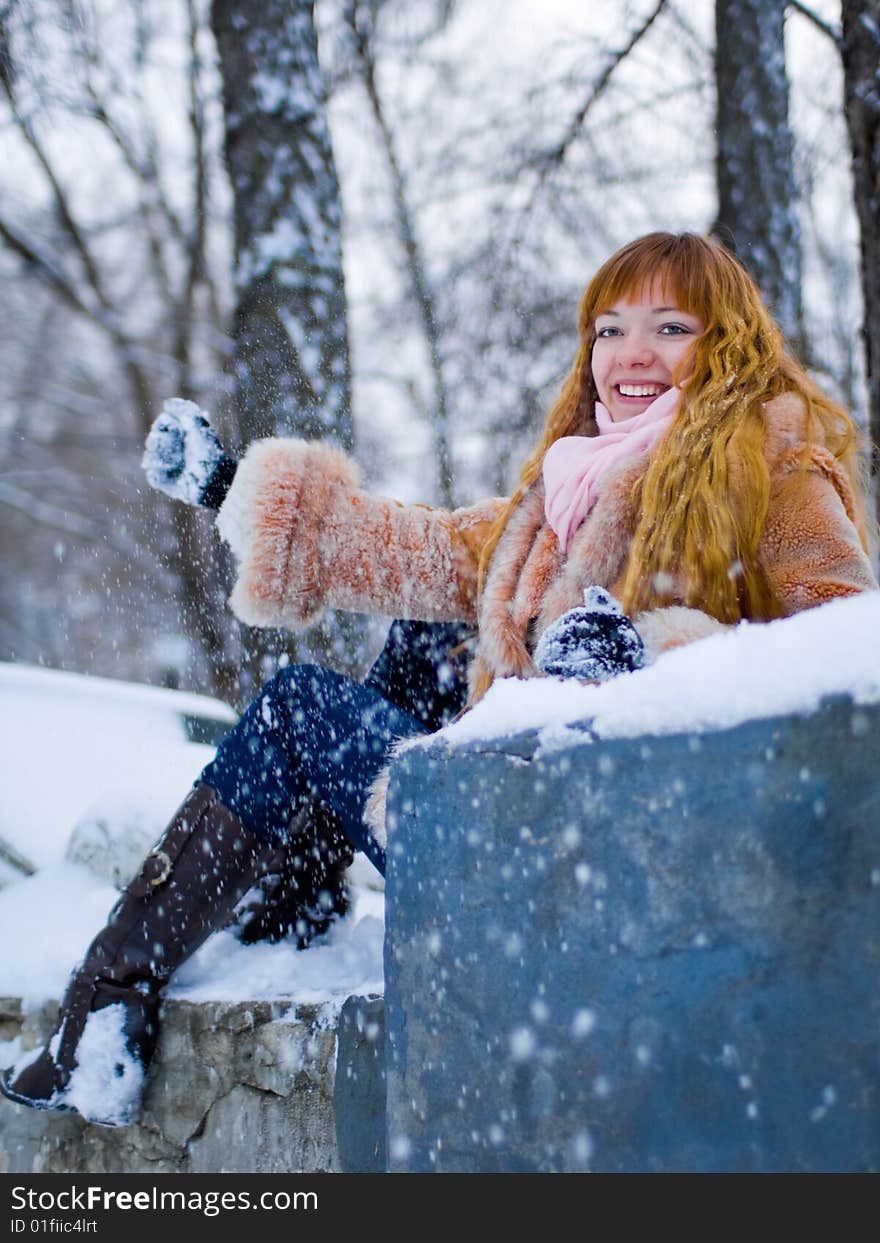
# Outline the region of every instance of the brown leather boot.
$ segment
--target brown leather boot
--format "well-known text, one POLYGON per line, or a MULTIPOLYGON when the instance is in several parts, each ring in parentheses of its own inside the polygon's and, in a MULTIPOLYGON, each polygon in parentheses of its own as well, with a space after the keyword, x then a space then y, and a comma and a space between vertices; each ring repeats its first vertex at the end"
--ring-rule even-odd
POLYGON ((266 866, 265 873, 237 908, 233 930, 240 943, 252 944, 262 941, 276 942, 295 936, 298 949, 306 948, 315 937, 327 931, 334 919, 345 914, 349 904, 346 873, 356 853, 343 833, 338 817, 330 807, 312 799, 297 814, 289 827, 287 841, 266 866))
POLYGON ((158 1039, 159 993, 174 970, 199 948, 211 933, 225 925, 238 901, 262 873, 277 851, 256 838, 208 785, 199 785, 188 795, 139 872, 123 894, 71 978, 61 1004, 58 1028, 44 1049, 0 1076, 0 1092, 14 1102, 45 1110, 76 1110, 89 1121, 107 1125, 127 1125, 136 1119, 143 1091, 144 1079, 158 1039))

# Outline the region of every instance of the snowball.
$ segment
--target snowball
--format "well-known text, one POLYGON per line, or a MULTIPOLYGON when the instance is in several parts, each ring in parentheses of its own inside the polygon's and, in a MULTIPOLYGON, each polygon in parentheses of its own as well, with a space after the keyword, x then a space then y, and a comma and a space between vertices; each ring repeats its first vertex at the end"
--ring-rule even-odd
POLYGON ((207 417, 194 402, 175 397, 164 403, 162 412, 153 425, 147 437, 142 465, 150 484, 172 498, 197 506, 224 452, 207 417))

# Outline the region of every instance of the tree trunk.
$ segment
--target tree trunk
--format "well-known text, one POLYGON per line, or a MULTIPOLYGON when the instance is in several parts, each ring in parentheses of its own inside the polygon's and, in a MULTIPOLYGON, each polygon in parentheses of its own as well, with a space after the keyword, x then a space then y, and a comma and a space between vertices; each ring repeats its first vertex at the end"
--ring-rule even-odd
POLYGON ((243 441, 276 434, 333 439, 349 450, 353 443, 350 397, 350 375, 342 262, 340 197, 327 122, 325 92, 318 62, 313 0, 213 0, 212 25, 219 50, 226 120, 225 153, 233 191, 237 307, 234 319, 235 412, 243 441))
POLYGON ((802 354, 805 346, 801 297, 802 266, 793 155, 793 140, 788 121, 788 89, 784 45, 784 14, 787 0, 716 0, 716 31, 717 144, 716 167, 719 212, 712 232, 741 258, 752 273, 794 350, 802 354))
MULTIPOLYGON (((844 104, 852 153, 855 203, 861 235, 861 273, 864 310, 863 330, 868 388, 868 412, 872 449, 872 472, 875 482, 880 474, 880 0, 842 0, 842 54, 844 70, 844 104)), ((880 498, 878 494, 878 517, 880 513, 880 498)))
MULTIPOLYGON (((213 0, 211 21, 219 53, 225 111, 225 154, 233 192, 236 298, 233 331, 233 414, 241 442, 276 435, 334 440, 349 451, 353 445, 349 358, 341 241, 341 204, 327 120, 325 88, 318 60, 313 0, 213 0)), ((275 631, 247 632, 252 681, 258 685, 279 656, 316 659, 356 673, 362 663, 358 620, 338 614, 313 631, 297 638, 275 631)))

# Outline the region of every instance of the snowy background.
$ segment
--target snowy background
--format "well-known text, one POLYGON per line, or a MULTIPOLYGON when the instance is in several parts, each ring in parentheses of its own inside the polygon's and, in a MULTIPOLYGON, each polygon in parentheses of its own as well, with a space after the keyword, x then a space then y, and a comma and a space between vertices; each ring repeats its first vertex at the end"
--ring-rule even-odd
MULTIPOLYGON (((198 582, 182 582, 175 558, 187 520, 145 487, 139 464, 146 428, 166 398, 183 392, 217 414, 223 434, 246 441, 266 430, 235 426, 228 405, 234 288, 231 185, 224 165, 219 63, 206 0, 196 0, 193 60, 184 0, 35 0, 9 10, 10 49, 18 119, 0 94, 0 218, 64 279, 90 313, 79 312, 0 239, 0 553, 9 569, 0 586, 0 657, 135 681, 175 683, 244 703, 229 687, 244 664, 224 601, 210 521, 204 516, 198 582), (80 254, 60 223, 60 206, 26 132, 39 140, 114 314, 99 314, 80 254), (193 255, 182 243, 205 229, 204 284, 194 291, 186 367, 181 366, 175 335, 193 255), (203 202, 198 200, 189 88, 202 105, 203 202), (135 396, 127 368, 136 363, 146 392, 135 396), (105 332, 111 320, 123 332, 123 350, 105 332)), ((648 229, 710 228, 716 211, 714 0, 620 0, 606 5, 550 0, 385 0, 373 43, 376 83, 435 311, 459 502, 508 489, 572 357, 577 300, 591 272, 617 246, 648 229), (551 158, 588 99, 587 119, 560 163, 551 158)), ((349 338, 356 452, 370 487, 408 501, 436 501, 438 468, 432 441, 433 381, 422 323, 407 269, 387 154, 337 0, 316 4, 320 58, 328 87, 328 121, 339 180, 347 325, 321 325, 349 338)), ((804 299, 812 366, 858 417, 865 417, 857 247, 839 49, 814 21, 790 5, 783 38, 797 179, 796 214, 802 237, 804 299)), ((294 229, 291 192, 269 237, 283 250, 294 229)), ((841 20, 837 0, 816 0, 809 10, 832 27, 841 20)), ((284 99, 282 75, 260 81, 265 95, 284 99)), ((284 187, 302 183, 287 169, 284 187)))

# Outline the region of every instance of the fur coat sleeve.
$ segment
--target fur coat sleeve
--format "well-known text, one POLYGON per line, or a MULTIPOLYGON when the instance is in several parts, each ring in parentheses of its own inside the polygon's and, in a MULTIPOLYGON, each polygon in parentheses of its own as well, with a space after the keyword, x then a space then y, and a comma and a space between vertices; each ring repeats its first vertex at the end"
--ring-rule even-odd
POLYGON ((769 510, 761 542, 761 554, 774 595, 784 616, 839 598, 878 588, 877 582, 854 525, 854 508, 851 486, 840 464, 825 448, 813 448, 806 467, 793 457, 782 465, 772 480, 769 510))
POLYGON ((478 554, 504 502, 496 498, 453 511, 410 505, 372 496, 359 487, 358 467, 343 451, 323 443, 289 439, 269 439, 252 444, 241 464, 217 519, 218 530, 238 560, 238 575, 229 603, 238 617, 248 625, 302 628, 315 623, 326 606, 428 621, 475 621, 478 554))

